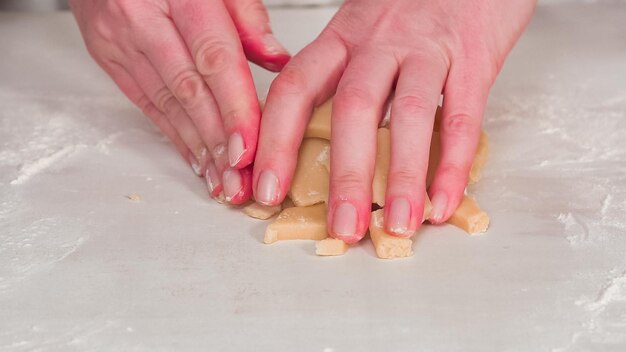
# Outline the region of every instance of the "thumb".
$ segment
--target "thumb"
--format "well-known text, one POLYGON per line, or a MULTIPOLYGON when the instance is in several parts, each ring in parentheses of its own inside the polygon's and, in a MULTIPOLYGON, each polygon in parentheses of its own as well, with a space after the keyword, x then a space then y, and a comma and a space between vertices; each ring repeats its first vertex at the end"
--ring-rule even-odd
POLYGON ((280 71, 289 60, 291 55, 288 52, 280 43, 273 34, 269 22, 269 17, 266 9, 261 0, 225 0, 224 2, 239 33, 240 38, 245 54, 249 60, 271 71, 280 71))

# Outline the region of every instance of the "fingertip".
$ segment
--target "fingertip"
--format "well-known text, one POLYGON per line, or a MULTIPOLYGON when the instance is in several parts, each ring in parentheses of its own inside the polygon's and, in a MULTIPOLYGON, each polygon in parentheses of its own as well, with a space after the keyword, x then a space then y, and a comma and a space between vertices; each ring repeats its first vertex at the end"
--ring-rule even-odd
POLYGON ((330 223, 329 232, 333 238, 340 239, 349 244, 353 244, 358 242, 364 237, 367 230, 367 224, 369 220, 368 216, 370 212, 365 213, 361 211, 357 210, 357 206, 351 202, 343 200, 335 204, 332 211, 329 215, 330 218, 329 225, 330 223))

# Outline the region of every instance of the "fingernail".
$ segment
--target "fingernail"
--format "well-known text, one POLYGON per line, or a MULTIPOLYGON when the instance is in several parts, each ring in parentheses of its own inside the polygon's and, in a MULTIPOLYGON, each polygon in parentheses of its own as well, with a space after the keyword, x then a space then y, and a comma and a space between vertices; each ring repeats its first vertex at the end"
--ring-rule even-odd
POLYGON ((448 200, 447 195, 443 192, 439 192, 434 195, 431 201, 433 206, 431 216, 431 222, 436 223, 441 223, 445 214, 446 209, 448 200))
POLYGON ((344 202, 336 207, 333 218, 333 224, 332 229, 335 234, 341 236, 353 236, 356 234, 358 217, 356 208, 352 204, 348 202, 344 202))
POLYGON ((411 206, 408 200, 404 198, 398 198, 393 201, 389 210, 389 214, 387 219, 387 228, 393 233, 403 235, 408 235, 408 230, 410 223, 411 206))
POLYGON ((215 189, 220 185, 220 181, 218 172, 214 164, 215 163, 210 162, 207 166, 205 177, 207 184, 207 186, 212 197, 215 189))
POLYGON ((229 168, 223 172, 223 184, 225 200, 229 202, 238 194, 242 191, 242 179, 239 170, 233 169, 234 168, 229 168))
POLYGON ((288 52, 276 38, 273 34, 265 34, 262 39, 265 49, 267 53, 272 55, 281 54, 288 54, 288 52))
POLYGON ((225 202, 225 198, 223 190, 222 192, 220 192, 218 196, 215 199, 218 203, 223 204, 225 202))
POLYGON ((194 155, 190 155, 190 161, 191 167, 194 172, 197 176, 201 176, 201 167, 198 160, 194 155))
POLYGON ((241 159, 246 150, 243 138, 240 134, 236 132, 231 135, 229 139, 228 145, 228 149, 230 166, 232 167, 236 166, 241 159))
POLYGON ((271 205, 275 202, 278 197, 279 187, 279 180, 273 172, 269 170, 264 170, 259 178, 257 189, 256 200, 261 203, 267 205, 271 205))

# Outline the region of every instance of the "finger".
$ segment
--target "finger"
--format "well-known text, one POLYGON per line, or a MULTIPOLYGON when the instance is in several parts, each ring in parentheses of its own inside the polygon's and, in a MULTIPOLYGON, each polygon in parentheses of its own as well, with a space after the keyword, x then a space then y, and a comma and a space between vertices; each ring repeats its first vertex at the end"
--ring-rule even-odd
POLYGON ((242 0, 232 1, 225 1, 226 7, 231 15, 240 37, 245 54, 249 60, 269 70, 277 72, 281 70, 290 59, 290 54, 280 43, 273 34, 270 26, 268 13, 264 5, 261 0, 242 0))
POLYGON ((222 0, 209 0, 205 1, 180 1, 172 2, 172 18, 175 24, 191 52, 195 65, 210 89, 218 105, 228 141, 229 162, 232 167, 242 168, 252 163, 256 150, 260 113, 258 101, 250 70, 236 30, 222 0))
POLYGON ((475 153, 480 133, 482 119, 490 85, 490 80, 482 79, 483 75, 476 69, 479 65, 453 63, 445 87, 441 126, 441 152, 440 161, 435 174, 434 180, 430 187, 429 192, 433 206, 431 218, 433 223, 441 223, 447 220, 455 210, 460 202, 467 184, 467 179, 475 153))
POLYGON ((202 140, 212 153, 218 146, 227 143, 218 107, 208 87, 195 67, 194 63, 181 37, 171 21, 167 17, 154 20, 163 22, 158 25, 159 30, 157 34, 151 32, 143 34, 140 47, 165 84, 190 118, 202 140))
POLYGON ((429 149, 435 114, 447 73, 447 67, 444 61, 437 60, 435 56, 426 56, 422 57, 409 57, 402 62, 391 111, 391 154, 385 204, 385 227, 388 232, 400 236, 410 236, 415 232, 422 222, 426 185, 429 149))
POLYGON ((204 175, 208 151, 195 126, 187 114, 160 77, 155 69, 145 56, 138 52, 132 59, 132 64, 130 64, 130 72, 147 96, 156 107, 160 111, 165 115, 171 124, 176 130, 181 138, 192 152, 189 161, 195 173, 199 176, 204 175))
POLYGON ((372 181, 376 149, 376 137, 378 125, 383 113, 383 109, 398 69, 397 61, 394 57, 376 52, 356 56, 349 64, 339 84, 333 102, 331 136, 331 167, 328 224, 330 224, 329 232, 333 237, 341 239, 348 243, 355 243, 363 237, 368 227, 371 210, 372 181))
POLYGON ((342 43, 332 36, 323 34, 310 44, 291 60, 271 85, 264 110, 259 139, 259 146, 255 162, 253 182, 255 199, 262 204, 275 205, 282 202, 289 189, 297 161, 298 151, 306 125, 315 106, 319 105, 332 95, 343 71, 347 55, 346 50, 342 43))
POLYGON ((190 159, 190 152, 183 140, 181 139, 176 130, 170 123, 164 114, 157 109, 147 97, 135 80, 121 65, 114 63, 102 64, 105 71, 109 74, 120 89, 134 104, 140 108, 147 117, 151 119, 160 130, 174 145, 185 161, 190 159))

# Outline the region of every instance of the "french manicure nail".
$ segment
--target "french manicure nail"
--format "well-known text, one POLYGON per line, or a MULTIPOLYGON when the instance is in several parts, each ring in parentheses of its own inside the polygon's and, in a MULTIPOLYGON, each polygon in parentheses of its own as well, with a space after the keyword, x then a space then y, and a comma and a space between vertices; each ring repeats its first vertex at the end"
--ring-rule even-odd
POLYGON ((263 44, 267 53, 274 55, 279 54, 288 54, 288 52, 276 38, 273 34, 267 34, 262 37, 263 44))
POLYGON ((229 168, 223 172, 223 184, 225 200, 229 202, 238 194, 242 191, 242 179, 239 170, 233 169, 234 168, 229 168))
POLYGON ((240 133, 235 132, 230 136, 228 144, 228 149, 230 166, 232 167, 236 166, 241 159, 246 150, 243 138, 240 133))
POLYGON ((443 192, 439 192, 434 195, 431 201, 433 206, 432 210, 431 217, 432 222, 436 224, 442 222, 447 206, 448 199, 447 195, 443 192))
POLYGON ((396 234, 407 235, 410 223, 411 206, 408 200, 404 198, 398 198, 393 201, 389 210, 389 214, 387 220, 388 221, 387 226, 390 231, 396 234))
POLYGON ((223 204, 225 202, 225 198, 224 193, 222 190, 217 197, 215 199, 218 203, 223 204))
POLYGON ((205 177, 210 194, 213 196, 213 193, 217 187, 221 184, 218 172, 214 163, 210 162, 207 166, 205 177))
POLYGON ((356 208, 352 204, 348 202, 344 202, 336 207, 333 218, 333 225, 332 227, 333 231, 336 235, 350 237, 355 235, 357 230, 357 225, 358 217, 356 208))
POLYGON ((190 155, 190 161, 191 167, 194 172, 197 176, 201 176, 201 167, 198 160, 194 155, 190 155))
POLYGON ((279 187, 279 181, 274 172, 268 170, 264 170, 261 174, 258 181, 256 200, 261 203, 267 205, 271 205, 275 202, 278 197, 279 187))

